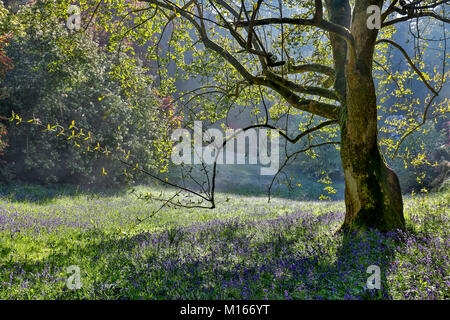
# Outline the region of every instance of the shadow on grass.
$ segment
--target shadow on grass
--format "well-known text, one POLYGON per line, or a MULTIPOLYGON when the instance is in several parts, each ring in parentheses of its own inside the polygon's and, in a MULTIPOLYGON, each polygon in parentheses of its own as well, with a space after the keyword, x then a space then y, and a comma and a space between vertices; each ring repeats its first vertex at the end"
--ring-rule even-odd
POLYGON ((66 197, 71 197, 84 195, 93 199, 108 196, 123 195, 129 190, 125 187, 106 188, 94 187, 86 187, 70 185, 34 185, 17 183, 19 184, 8 184, 0 183, 0 198, 7 199, 14 202, 30 202, 43 204, 48 203, 57 198, 66 197))
MULTIPOLYGON (((280 236, 250 244, 252 235, 243 233, 239 228, 229 225, 219 230, 207 230, 203 233, 204 239, 191 241, 191 234, 180 229, 164 231, 156 234, 144 233, 120 239, 102 235, 103 240, 99 243, 85 246, 79 254, 83 256, 88 255, 95 259, 106 258, 108 267, 98 276, 90 294, 94 297, 104 299, 132 299, 141 295, 155 299, 350 299, 391 299, 386 272, 393 257, 392 247, 388 245, 388 241, 396 241, 392 235, 386 236, 374 232, 364 238, 348 235, 338 234, 330 245, 335 244, 336 254, 334 261, 327 261, 326 252, 327 247, 298 241, 280 236), (366 288, 367 280, 372 275, 365 271, 371 264, 380 267, 381 290, 366 288), (196 255, 192 252, 200 245, 205 251, 196 255), (304 245, 307 249, 299 254, 297 245, 304 245), (215 238, 206 237, 212 231, 216 234, 215 238), (133 257, 142 256, 137 264, 133 257)), ((66 291, 58 297, 62 299, 70 298, 73 293, 66 291)))
POLYGON ((215 221, 185 227, 173 226, 160 232, 150 233, 146 232, 131 236, 94 229, 81 231, 75 242, 60 242, 46 258, 47 267, 40 261, 34 262, 12 261, 2 264, 3 272, 38 271, 66 268, 71 265, 79 265, 89 284, 78 291, 68 290, 62 281, 58 289, 52 293, 52 298, 63 299, 77 299, 89 297, 93 299, 134 299, 138 298, 161 299, 362 299, 391 299, 386 273, 393 258, 393 249, 397 241, 394 236, 370 231, 364 237, 340 233, 332 234, 324 233, 318 228, 341 221, 343 214, 329 213, 318 216, 303 212, 293 214, 265 221, 245 221, 238 219, 215 221), (370 275, 366 271, 370 265, 379 266, 382 290, 367 290, 366 285, 370 275))
POLYGON ((385 234, 372 230, 362 236, 355 234, 346 234, 341 231, 339 236, 342 237, 342 242, 337 251, 337 260, 330 268, 330 272, 334 273, 334 278, 337 282, 344 277, 346 284, 344 299, 350 298, 365 299, 392 299, 390 292, 388 280, 386 276, 390 265, 394 258, 394 244, 401 244, 396 234, 385 234), (345 277, 351 273, 355 275, 345 277))

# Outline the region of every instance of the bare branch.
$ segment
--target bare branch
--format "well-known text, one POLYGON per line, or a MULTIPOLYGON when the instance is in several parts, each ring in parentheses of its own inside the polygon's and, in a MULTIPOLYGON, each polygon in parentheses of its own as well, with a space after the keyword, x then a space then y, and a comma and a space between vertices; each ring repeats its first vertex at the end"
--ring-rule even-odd
POLYGON ((337 141, 328 141, 330 142, 325 142, 317 144, 310 145, 307 147, 300 150, 298 150, 289 155, 286 155, 286 157, 283 163, 280 167, 277 172, 274 176, 268 189, 268 199, 270 203, 271 191, 272 187, 275 180, 278 175, 287 165, 289 161, 292 157, 296 157, 299 153, 304 153, 314 148, 320 147, 326 145, 337 145, 341 143, 337 141))
MULTIPOLYGON (((327 126, 332 125, 338 123, 337 119, 323 122, 315 127, 309 129, 304 131, 294 138, 290 138, 287 134, 280 129, 266 123, 253 125, 246 127, 236 132, 225 140, 220 147, 216 152, 216 157, 213 166, 213 171, 211 189, 211 196, 210 196, 212 204, 214 205, 215 185, 215 181, 217 173, 217 161, 220 149, 224 149, 228 141, 230 141, 237 135, 253 128, 267 128, 275 130, 282 136, 290 142, 295 143, 299 141, 303 137, 311 133, 327 126)), ((310 144, 306 149, 300 150, 295 153, 305 152, 313 148, 332 144, 336 145, 341 143, 337 141, 332 141, 330 142, 326 142, 313 145, 310 144)), ((275 178, 286 164, 292 155, 288 156, 283 165, 278 171, 274 177, 272 184, 275 178)), ((270 198, 270 191, 271 187, 269 187, 269 200, 270 198)))

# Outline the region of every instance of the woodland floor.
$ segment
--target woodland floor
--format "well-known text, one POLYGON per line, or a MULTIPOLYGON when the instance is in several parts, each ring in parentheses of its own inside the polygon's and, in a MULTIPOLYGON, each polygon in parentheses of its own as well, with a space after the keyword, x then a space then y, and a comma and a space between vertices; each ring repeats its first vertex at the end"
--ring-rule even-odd
POLYGON ((305 202, 276 198, 267 203, 267 198, 218 194, 218 208, 210 210, 166 208, 132 228, 137 218, 144 219, 161 204, 141 201, 126 193, 110 194, 70 194, 40 187, 20 185, 2 191, 0 199, 0 299, 450 299, 450 214, 449 205, 450 191, 434 194, 424 194, 405 197, 405 213, 408 230, 387 235, 374 231, 362 238, 335 233, 344 219, 344 205, 342 201, 305 202), (382 290, 367 289, 367 268, 372 264, 381 267, 382 290), (72 290, 67 287, 69 273, 67 268, 73 265, 80 267, 81 288, 72 290))

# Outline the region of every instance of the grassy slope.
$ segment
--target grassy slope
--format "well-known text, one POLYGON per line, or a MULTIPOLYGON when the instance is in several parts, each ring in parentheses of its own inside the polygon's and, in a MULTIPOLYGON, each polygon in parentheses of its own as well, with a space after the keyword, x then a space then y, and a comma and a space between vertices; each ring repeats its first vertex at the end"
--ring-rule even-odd
POLYGON ((449 257, 450 245, 449 192, 433 195, 409 197, 406 201, 407 232, 390 237, 373 232, 363 239, 349 239, 334 233, 344 218, 343 202, 303 202, 274 198, 269 205, 265 197, 233 197, 227 202, 224 193, 218 196, 219 208, 212 210, 165 209, 133 229, 128 229, 136 218, 144 218, 160 204, 138 201, 126 194, 103 196, 77 195, 58 195, 55 191, 30 187, 17 187, 14 194, 0 198, 0 298, 65 299, 95 298, 112 299, 177 299, 292 299, 366 299, 383 298, 406 299, 450 299, 449 257), (381 269, 383 289, 379 291, 365 289, 368 265, 378 265, 381 269), (71 265, 80 266, 82 287, 78 290, 69 290, 66 285, 68 274, 66 268, 71 265))

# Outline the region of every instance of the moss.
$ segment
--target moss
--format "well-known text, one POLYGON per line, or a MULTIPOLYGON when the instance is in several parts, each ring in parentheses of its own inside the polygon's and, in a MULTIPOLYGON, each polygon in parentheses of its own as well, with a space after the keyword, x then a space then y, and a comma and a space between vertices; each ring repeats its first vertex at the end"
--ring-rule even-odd
POLYGON ((349 231, 362 231, 374 228, 384 232, 391 231, 399 228, 404 230, 403 204, 399 182, 397 177, 393 171, 387 166, 376 143, 368 150, 364 148, 364 144, 355 144, 354 140, 344 139, 344 143, 342 149, 343 162, 347 169, 348 173, 356 185, 351 188, 347 185, 347 191, 353 194, 346 197, 347 207, 346 225, 342 230, 349 231), (356 212, 351 212, 355 210, 359 210, 356 212))

